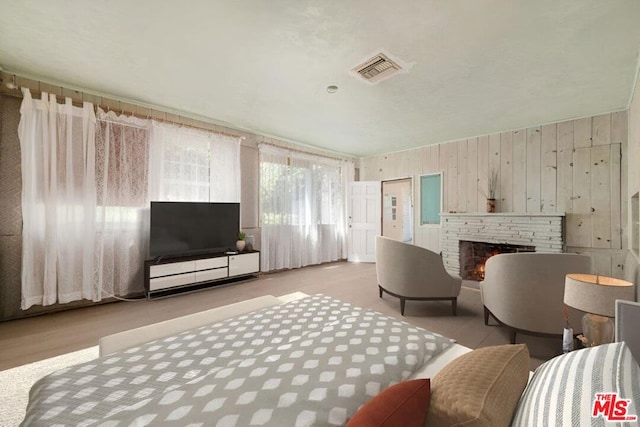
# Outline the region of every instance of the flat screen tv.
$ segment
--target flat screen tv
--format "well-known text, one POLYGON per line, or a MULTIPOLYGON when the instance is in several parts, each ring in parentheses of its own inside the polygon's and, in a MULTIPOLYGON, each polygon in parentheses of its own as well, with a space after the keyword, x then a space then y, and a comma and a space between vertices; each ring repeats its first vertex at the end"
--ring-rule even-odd
POLYGON ((149 255, 153 258, 164 256, 181 256, 205 253, 223 252, 235 249, 240 223, 240 203, 173 202, 151 202, 150 219, 150 236, 149 255))

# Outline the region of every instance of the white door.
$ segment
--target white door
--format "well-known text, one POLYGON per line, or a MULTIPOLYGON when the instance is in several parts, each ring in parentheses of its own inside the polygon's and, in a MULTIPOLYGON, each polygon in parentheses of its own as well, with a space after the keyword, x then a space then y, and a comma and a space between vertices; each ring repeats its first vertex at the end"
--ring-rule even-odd
POLYGON ((354 182, 350 185, 348 208, 348 261, 355 262, 375 262, 375 236, 381 234, 381 183, 377 181, 362 181, 360 182, 354 182))
POLYGON ((389 181, 382 181, 382 204, 383 208, 382 219, 382 235, 401 242, 412 243, 413 239, 413 219, 412 188, 412 178, 406 178, 389 181))

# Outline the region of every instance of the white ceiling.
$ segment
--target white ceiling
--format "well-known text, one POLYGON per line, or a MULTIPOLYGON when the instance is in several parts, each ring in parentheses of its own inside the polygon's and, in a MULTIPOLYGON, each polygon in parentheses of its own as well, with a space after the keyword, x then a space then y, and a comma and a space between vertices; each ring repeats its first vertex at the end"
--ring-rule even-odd
POLYGON ((238 128, 353 155, 363 156, 563 120, 627 108, 637 72, 640 43, 640 0, 535 0, 407 0, 403 1, 373 0, 269 0, 179 0, 94 1, 4 0, 0 4, 0 65, 8 71, 208 117, 238 128), (381 50, 408 70, 373 86, 355 77, 348 71, 381 50), (339 86, 338 92, 330 95, 325 88, 333 84, 339 86))

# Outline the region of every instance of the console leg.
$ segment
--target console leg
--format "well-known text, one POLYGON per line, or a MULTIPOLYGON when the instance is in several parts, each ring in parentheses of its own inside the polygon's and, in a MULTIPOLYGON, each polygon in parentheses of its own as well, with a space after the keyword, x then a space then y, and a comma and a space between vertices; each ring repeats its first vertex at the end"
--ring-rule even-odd
POLYGON ((486 306, 483 306, 484 310, 484 324, 487 325, 488 325, 489 315, 490 313, 486 306))
POLYGON ((510 332, 510 338, 511 344, 515 344, 516 342, 516 331, 515 329, 511 329, 510 332))
POLYGON ((453 298, 452 301, 452 310, 453 316, 457 316, 457 298, 453 298))
POLYGON ((381 286, 379 286, 379 297, 382 298, 383 290, 381 286))
POLYGON ((401 315, 404 316, 405 305, 406 299, 401 297, 400 299, 401 309, 401 315))

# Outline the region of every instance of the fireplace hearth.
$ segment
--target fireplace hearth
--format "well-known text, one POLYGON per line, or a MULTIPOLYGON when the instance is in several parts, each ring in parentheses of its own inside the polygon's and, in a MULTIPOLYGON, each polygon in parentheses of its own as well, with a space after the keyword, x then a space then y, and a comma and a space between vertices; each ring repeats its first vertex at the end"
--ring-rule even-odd
POLYGON ((535 247, 531 246, 510 244, 481 242, 461 240, 459 242, 459 255, 460 275, 462 279, 469 280, 480 281, 484 279, 485 267, 485 262, 491 256, 503 253, 535 252, 535 247))

